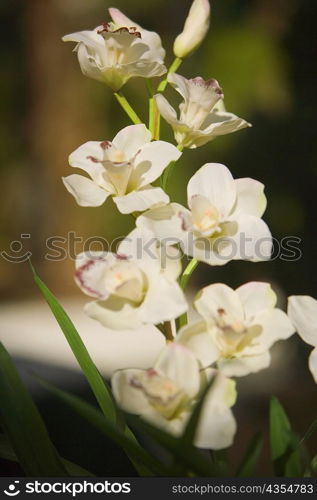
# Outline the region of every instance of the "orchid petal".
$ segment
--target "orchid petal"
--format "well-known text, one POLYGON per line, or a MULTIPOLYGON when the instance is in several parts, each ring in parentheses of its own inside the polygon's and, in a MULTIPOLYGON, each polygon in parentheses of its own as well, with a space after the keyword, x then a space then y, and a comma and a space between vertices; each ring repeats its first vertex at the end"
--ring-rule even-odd
POLYGON ((193 397, 198 393, 200 385, 199 367, 195 356, 185 347, 179 344, 169 344, 162 352, 157 361, 154 367, 156 371, 174 382, 188 394, 186 395, 193 397))
POLYGON ((221 218, 223 218, 229 214, 236 200, 236 190, 233 178, 228 168, 223 165, 215 163, 209 163, 200 168, 189 181, 187 189, 189 207, 191 207, 191 199, 196 195, 201 195, 208 199, 212 205, 214 205, 220 213, 221 218))
POLYGON ((246 214, 253 215, 261 218, 264 212, 266 208, 267 202, 266 198, 264 194, 264 185, 256 180, 248 178, 240 178, 235 181, 237 192, 237 203, 235 209, 236 212, 242 212, 246 214))
POLYGON ((85 207, 97 207, 102 205, 106 200, 110 193, 103 189, 97 185, 91 180, 83 176, 75 174, 62 178, 64 184, 67 190, 72 194, 79 205, 85 207))
POLYGON ((288 300, 288 315, 298 333, 305 342, 315 347, 317 346, 317 300, 309 296, 291 296, 288 300))
POLYGON ((133 191, 125 196, 118 196, 113 198, 114 201, 119 211, 124 214, 127 214, 135 212, 142 212, 150 208, 151 208, 169 203, 169 197, 161 188, 148 185, 137 191, 133 191))

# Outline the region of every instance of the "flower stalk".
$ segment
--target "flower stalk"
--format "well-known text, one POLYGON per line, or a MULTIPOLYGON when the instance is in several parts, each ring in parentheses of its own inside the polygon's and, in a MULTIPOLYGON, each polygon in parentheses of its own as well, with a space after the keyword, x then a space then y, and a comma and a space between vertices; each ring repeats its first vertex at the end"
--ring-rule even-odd
MULTIPOLYGON (((174 161, 170 163, 163 173, 162 177, 161 178, 161 186, 164 191, 168 192, 168 186, 169 180, 173 170, 174 166, 176 162, 174 161)), ((183 147, 182 145, 178 145, 177 148, 179 151, 183 151, 183 147)))
MULTIPOLYGON (((161 81, 157 89, 158 92, 163 93, 165 90, 167 86, 168 82, 168 76, 173 73, 176 72, 182 63, 182 59, 178 57, 176 57, 170 67, 168 71, 168 73, 165 79, 161 81)), ((154 102, 155 116, 155 130, 154 137, 159 139, 160 131, 161 115, 155 100, 153 97, 154 102)))
POLYGON ((134 124, 140 124, 143 122, 142 121, 129 103, 125 96, 123 95, 121 91, 119 91, 114 93, 114 95, 120 105, 129 117, 134 124))
POLYGON ((152 139, 155 140, 159 140, 160 136, 160 114, 154 98, 154 91, 153 86, 151 80, 147 79, 146 81, 146 85, 148 90, 149 96, 149 129, 152 135, 152 139))
POLYGON ((172 327, 172 322, 170 321, 166 321, 168 322, 164 322, 164 328, 163 332, 166 338, 166 341, 169 342, 173 342, 174 340, 173 330, 172 327))
MULTIPOLYGON (((180 279, 180 285, 183 290, 185 290, 192 275, 199 263, 197 259, 193 258, 188 264, 185 269, 180 279)), ((180 328, 188 323, 188 318, 187 313, 185 313, 179 318, 178 323, 179 328, 180 328)))
POLYGON ((177 57, 176 57, 170 67, 168 71, 168 73, 165 79, 161 81, 157 89, 158 92, 164 92, 167 86, 168 82, 168 76, 172 73, 176 72, 179 68, 181 65, 183 61, 181 58, 177 57))
POLYGON ((195 270, 199 263, 194 257, 189 263, 185 269, 180 279, 180 285, 183 290, 186 288, 191 276, 195 270))

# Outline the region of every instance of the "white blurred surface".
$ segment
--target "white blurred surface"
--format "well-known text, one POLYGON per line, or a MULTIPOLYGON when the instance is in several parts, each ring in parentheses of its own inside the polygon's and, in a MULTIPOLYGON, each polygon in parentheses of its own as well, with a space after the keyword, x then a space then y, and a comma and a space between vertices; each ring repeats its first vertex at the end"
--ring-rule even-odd
MULTIPOLYGON (((0 305, 0 340, 12 356, 31 363, 38 363, 49 368, 61 368, 80 371, 79 365, 70 349, 66 340, 49 307, 43 299, 0 305)), ((111 331, 101 326, 98 322, 87 317, 83 311, 83 306, 87 301, 87 297, 80 299, 58 299, 73 322, 91 356, 101 373, 105 376, 110 376, 115 370, 125 368, 148 368, 152 366, 158 354, 165 344, 165 337, 153 326, 146 326, 139 330, 111 331)), ((289 383, 290 368, 294 366, 297 355, 297 348, 294 342, 281 342, 276 344, 271 351, 272 361, 268 369, 238 379, 240 398, 242 394, 249 395, 256 393, 270 393, 284 387, 289 383)), ((189 315, 191 321, 195 321, 198 317, 196 312, 191 309, 189 315)))
MULTIPOLYGON (((80 370, 76 360, 68 345, 60 328, 45 301, 40 300, 0 305, 0 312, 1 319, 0 328, 0 340, 12 356, 23 358, 27 360, 80 370)), ((155 327, 150 326, 144 327, 138 331, 111 331, 104 328, 97 322, 86 316, 83 311, 84 301, 67 299, 61 302, 65 310, 75 325, 91 356, 102 374, 109 376, 114 370, 128 367, 145 368, 151 367, 157 355, 166 342, 163 336, 155 327)))

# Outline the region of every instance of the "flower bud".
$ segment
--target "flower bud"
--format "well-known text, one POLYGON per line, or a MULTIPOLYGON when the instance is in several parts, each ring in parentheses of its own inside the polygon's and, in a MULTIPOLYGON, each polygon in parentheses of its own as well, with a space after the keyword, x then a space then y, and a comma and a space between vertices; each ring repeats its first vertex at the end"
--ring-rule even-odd
POLYGON ((210 6, 208 0, 194 0, 185 23, 184 28, 181 34, 176 37, 174 44, 174 53, 176 57, 183 58, 191 54, 202 42, 209 28, 210 20, 210 6))

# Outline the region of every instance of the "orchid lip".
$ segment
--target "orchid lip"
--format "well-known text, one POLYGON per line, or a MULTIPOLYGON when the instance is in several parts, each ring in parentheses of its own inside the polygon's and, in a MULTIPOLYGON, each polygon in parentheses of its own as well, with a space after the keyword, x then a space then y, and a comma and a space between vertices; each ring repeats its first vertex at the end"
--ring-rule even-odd
POLYGON ((104 150, 106 150, 111 147, 112 143, 110 141, 106 140, 104 142, 103 140, 100 144, 100 147, 104 150))
POLYGON ((75 277, 74 275, 75 280, 79 286, 85 290, 90 294, 100 299, 104 299, 105 297, 96 290, 86 284, 84 277, 84 274, 95 264, 97 260, 102 261, 103 259, 101 256, 100 258, 92 259, 89 260, 75 271, 75 277))
POLYGON ((217 80, 212 78, 207 80, 204 80, 204 79, 200 77, 195 77, 197 78, 192 78, 190 81, 194 83, 196 85, 201 86, 207 88, 213 88, 217 95, 218 95, 222 98, 224 98, 224 93, 217 80))
POLYGON ((157 394, 151 390, 151 387, 147 388, 146 383, 144 383, 137 377, 131 377, 128 384, 133 388, 141 390, 148 399, 150 404, 163 416, 168 419, 172 419, 174 416, 177 409, 183 398, 183 393, 181 389, 175 385, 172 380, 162 378, 155 369, 150 369, 145 372, 146 376, 150 378, 158 377, 159 382, 161 382, 163 391, 161 394, 157 394))
POLYGON ((129 259, 129 257, 127 255, 121 254, 116 254, 116 256, 117 260, 124 261, 130 260, 129 259))
POLYGON ((112 29, 111 23, 103 23, 101 26, 103 27, 96 32, 99 34, 101 34, 105 32, 115 34, 119 34, 123 32, 124 32, 137 37, 138 38, 142 38, 141 34, 138 30, 137 32, 137 27, 121 27, 117 29, 112 29))
POLYGON ((94 163, 101 163, 101 160, 99 160, 95 157, 90 155, 85 158, 89 160, 90 160, 94 163))
POLYGON ((184 212, 180 212, 179 211, 178 216, 181 220, 181 229, 184 231, 188 231, 190 228, 186 221, 186 217, 184 212))

